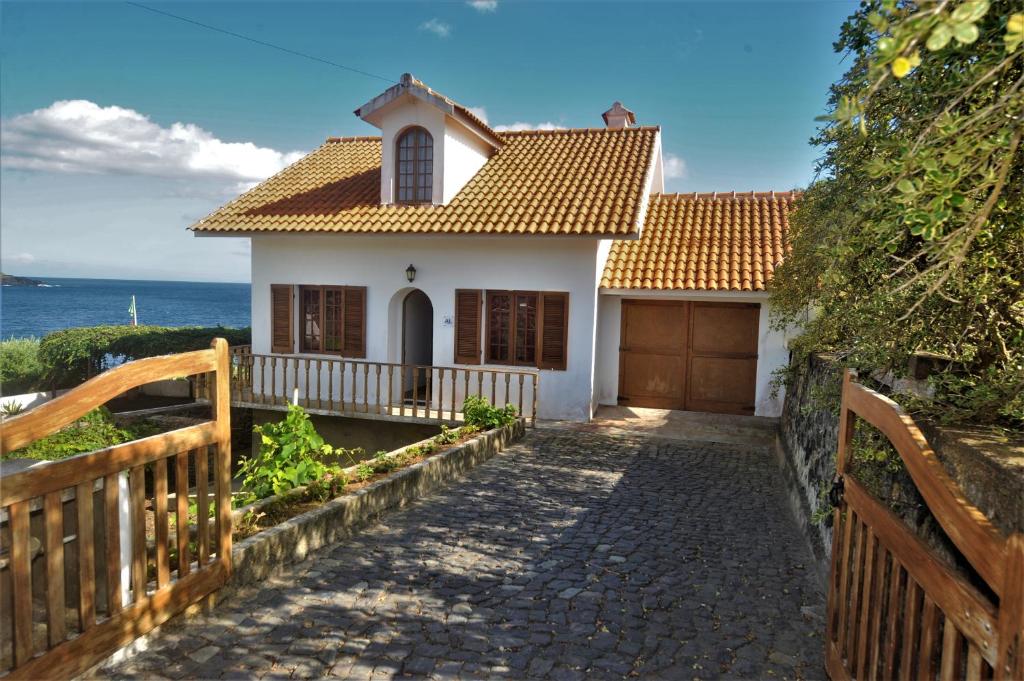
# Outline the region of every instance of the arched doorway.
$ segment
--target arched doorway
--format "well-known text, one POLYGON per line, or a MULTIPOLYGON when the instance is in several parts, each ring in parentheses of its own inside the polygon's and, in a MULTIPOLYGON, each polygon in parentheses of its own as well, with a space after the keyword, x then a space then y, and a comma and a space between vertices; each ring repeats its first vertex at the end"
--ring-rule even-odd
MULTIPOLYGON (((402 363, 406 365, 430 366, 433 362, 433 307, 428 296, 420 289, 413 289, 405 296, 402 306, 402 363)), ((414 394, 418 403, 429 404, 430 398, 430 372, 422 370, 416 371, 410 368, 405 370, 403 398, 412 399, 414 394)))

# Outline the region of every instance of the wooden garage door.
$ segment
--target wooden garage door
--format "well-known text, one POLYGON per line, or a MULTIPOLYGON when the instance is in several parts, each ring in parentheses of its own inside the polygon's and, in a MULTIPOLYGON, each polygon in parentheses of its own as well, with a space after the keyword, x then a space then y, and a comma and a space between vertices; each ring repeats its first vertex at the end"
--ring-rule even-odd
POLYGON ((622 311, 619 400, 624 405, 753 415, 756 380, 759 305, 703 302, 623 300, 622 311))

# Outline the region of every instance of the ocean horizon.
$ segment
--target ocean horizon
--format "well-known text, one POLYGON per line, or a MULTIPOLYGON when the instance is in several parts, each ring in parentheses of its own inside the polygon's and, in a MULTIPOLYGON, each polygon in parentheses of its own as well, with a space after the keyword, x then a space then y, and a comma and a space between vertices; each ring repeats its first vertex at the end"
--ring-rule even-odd
POLYGON ((26 286, 6 285, 0 288, 0 335, 3 339, 41 337, 54 331, 75 327, 131 323, 129 307, 134 294, 139 325, 247 327, 251 325, 251 285, 247 283, 226 283, 39 277, 21 275, 43 282, 45 286, 26 286))

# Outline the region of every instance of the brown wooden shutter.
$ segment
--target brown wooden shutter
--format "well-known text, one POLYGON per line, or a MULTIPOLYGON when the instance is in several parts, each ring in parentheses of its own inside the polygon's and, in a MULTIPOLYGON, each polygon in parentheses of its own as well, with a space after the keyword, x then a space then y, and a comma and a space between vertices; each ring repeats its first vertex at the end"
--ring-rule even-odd
POLYGON ((366 287, 358 287, 346 286, 344 290, 344 322, 342 355, 346 357, 361 358, 366 357, 366 335, 365 331, 366 309, 366 287))
POLYGON ((568 293, 548 293, 540 293, 541 300, 540 349, 538 360, 538 368, 566 370, 567 362, 568 304, 568 293))
POLYGON ((481 346, 481 326, 482 292, 478 290, 455 290, 455 341, 454 362, 460 364, 480 364, 481 346))
POLYGON ((293 311, 292 307, 293 285, 271 285, 271 351, 275 353, 293 353, 293 311))

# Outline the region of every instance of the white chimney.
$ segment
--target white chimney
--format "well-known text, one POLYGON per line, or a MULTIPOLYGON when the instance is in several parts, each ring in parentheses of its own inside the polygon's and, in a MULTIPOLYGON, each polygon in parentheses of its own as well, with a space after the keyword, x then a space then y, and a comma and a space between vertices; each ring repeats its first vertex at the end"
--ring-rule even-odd
POLYGON ((620 129, 634 126, 636 123, 635 113, 627 109, 619 101, 615 101, 610 109, 602 114, 606 127, 610 129, 620 129))

